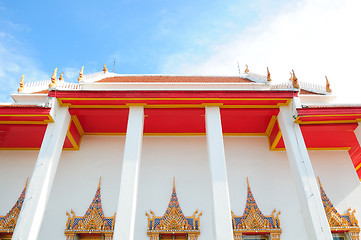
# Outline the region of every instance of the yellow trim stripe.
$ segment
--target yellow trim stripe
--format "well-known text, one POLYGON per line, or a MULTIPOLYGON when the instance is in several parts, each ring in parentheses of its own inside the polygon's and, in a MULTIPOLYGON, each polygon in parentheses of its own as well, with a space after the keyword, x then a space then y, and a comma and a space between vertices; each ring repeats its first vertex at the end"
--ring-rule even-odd
MULTIPOLYGON (((79 150, 79 147, 71 133, 70 130, 71 125, 74 119, 75 118, 71 117, 71 120, 69 124, 66 136, 67 136, 74 149, 79 150)), ((74 124, 75 126, 75 123, 74 124)))
POLYGON ((0 121, 0 124, 18 124, 16 125, 21 124, 45 124, 45 125, 49 123, 49 121, 0 121))
POLYGON ((321 121, 305 121, 295 120, 295 124, 296 123, 303 125, 310 124, 331 124, 348 123, 356 123, 361 121, 361 119, 357 119, 353 120, 337 120, 321 121))
MULTIPOLYGON (((335 150, 345 150, 347 151, 351 148, 349 147, 334 147, 330 148, 326 147, 323 147, 319 148, 307 148, 307 150, 320 151, 335 150)), ((287 149, 283 148, 276 148, 274 149, 270 150, 272 151, 284 151, 287 149)))
POLYGON ((281 131, 278 131, 278 132, 270 148, 271 151, 275 149, 276 149, 276 147, 280 140, 282 136, 281 131))
POLYGON ((355 169, 357 172, 360 168, 361 167, 361 163, 359 163, 355 168, 355 169))
POLYGON ((77 116, 76 115, 72 115, 71 117, 73 122, 77 129, 80 135, 83 135, 84 133, 83 127, 82 126, 77 116))
POLYGON ((40 120, 30 120, 22 121, 14 120, 0 121, 0 124, 47 124, 54 121, 51 116, 52 115, 48 115, 40 114, 42 115, 33 114, 29 115, 23 114, 0 114, 0 117, 48 117, 48 119, 40 120))
MULTIPOLYGON (((206 133, 143 133, 144 136, 202 136, 206 135, 206 133)), ((265 136, 265 133, 223 133, 223 136, 265 136)), ((110 135, 123 136, 127 134, 125 133, 108 133, 90 132, 85 132, 84 135, 103 135, 105 136, 110 135)))
POLYGON ((112 100, 158 100, 282 100, 291 101, 292 98, 57 98, 62 101, 65 100, 107 100, 105 101, 112 100))
POLYGON ((275 116, 274 114, 271 118, 265 133, 268 137, 270 135, 275 125, 277 118, 276 114, 275 116))

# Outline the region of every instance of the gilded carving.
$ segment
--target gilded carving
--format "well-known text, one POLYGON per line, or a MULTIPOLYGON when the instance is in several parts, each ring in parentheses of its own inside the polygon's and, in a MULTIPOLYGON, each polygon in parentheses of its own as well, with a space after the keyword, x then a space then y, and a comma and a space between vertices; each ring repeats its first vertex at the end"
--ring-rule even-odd
POLYGON ((111 240, 113 236, 114 227, 115 219, 115 214, 111 217, 105 217, 103 212, 101 200, 101 187, 100 189, 101 179, 99 185, 93 200, 86 212, 84 216, 76 216, 72 209, 70 215, 67 211, 66 213, 68 217, 65 233, 67 240, 74 240, 77 235, 86 234, 91 235, 101 234, 105 240, 111 240))
POLYGON ((246 206, 244 212, 242 216, 236 216, 232 211, 232 215, 233 229, 234 239, 242 239, 242 234, 246 233, 249 234, 256 234, 260 232, 263 234, 268 234, 272 240, 279 239, 282 232, 280 225, 279 214, 280 216, 280 211, 276 214, 276 210, 273 211, 271 215, 267 216, 263 215, 258 206, 254 198, 247 178, 247 195, 246 206))
POLYGON ((155 216, 154 212, 151 209, 149 215, 146 211, 146 215, 148 218, 148 229, 147 234, 151 240, 160 240, 162 235, 173 235, 175 234, 187 237, 188 240, 196 240, 200 234, 199 223, 200 217, 202 214, 202 212, 198 213, 197 209, 192 216, 188 217, 184 216, 179 203, 175 187, 175 182, 173 178, 173 189, 169 203, 166 211, 163 216, 155 216))
POLYGON ((359 236, 360 228, 358 224, 358 222, 355 216, 355 214, 356 210, 351 211, 351 208, 348 209, 346 214, 340 214, 333 205, 330 200, 326 194, 319 178, 318 179, 319 181, 321 197, 327 218, 331 231, 332 232, 347 232, 351 238, 353 240, 359 240, 359 236))
POLYGON ((20 196, 15 204, 11 210, 4 216, 0 216, 0 236, 1 238, 3 234, 12 234, 15 228, 25 197, 27 186, 28 180, 27 180, 24 188, 20 196))

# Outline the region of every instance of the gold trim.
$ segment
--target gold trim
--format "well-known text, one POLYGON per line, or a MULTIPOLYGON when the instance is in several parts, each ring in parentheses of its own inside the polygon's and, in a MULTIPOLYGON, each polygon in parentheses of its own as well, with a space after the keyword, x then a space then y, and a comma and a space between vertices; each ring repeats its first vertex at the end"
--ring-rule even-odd
MULTIPOLYGON (((204 136, 207 134, 205 133, 143 133, 143 136, 204 136)), ((223 136, 266 136, 266 134, 264 133, 223 133, 223 136)), ((109 133, 91 132, 85 132, 84 135, 111 135, 124 136, 126 135, 125 131, 124 133, 117 132, 119 133, 109 133)))
POLYGON ((74 122, 75 125, 80 135, 83 135, 84 133, 84 131, 82 126, 77 116, 76 115, 72 115, 71 117, 73 122, 74 122))
POLYGON ((276 147, 278 144, 282 136, 282 134, 280 130, 279 130, 270 148, 271 151, 275 149, 276 149, 276 147))
POLYGON ((277 120, 277 116, 275 115, 273 115, 270 120, 267 128, 265 133, 267 136, 271 136, 270 135, 274 127, 277 120))
POLYGON ((357 170, 361 168, 361 163, 360 163, 355 167, 355 171, 359 171, 357 170))

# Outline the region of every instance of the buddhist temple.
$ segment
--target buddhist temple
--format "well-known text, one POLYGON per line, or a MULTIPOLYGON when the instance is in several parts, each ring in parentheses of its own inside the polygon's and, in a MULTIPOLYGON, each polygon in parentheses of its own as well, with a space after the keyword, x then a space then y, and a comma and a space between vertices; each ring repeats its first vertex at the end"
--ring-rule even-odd
POLYGON ((0 187, 2 195, 0 199, 0 239, 59 240, 229 240, 237 239, 290 240, 358 240, 360 231, 358 221, 361 217, 361 126, 361 104, 340 104, 332 83, 341 79, 325 78, 322 84, 315 84, 312 79, 301 79, 296 70, 290 69, 290 79, 274 79, 271 68, 264 68, 264 72, 254 73, 250 64, 242 74, 231 76, 198 76, 119 74, 109 71, 105 65, 99 66, 99 72, 89 73, 86 66, 79 68, 79 75, 68 80, 65 69, 56 68, 49 70, 49 79, 28 82, 26 75, 19 76, 19 85, 12 95, 13 103, 0 103, 0 187), (323 181, 318 184, 317 175, 323 181))

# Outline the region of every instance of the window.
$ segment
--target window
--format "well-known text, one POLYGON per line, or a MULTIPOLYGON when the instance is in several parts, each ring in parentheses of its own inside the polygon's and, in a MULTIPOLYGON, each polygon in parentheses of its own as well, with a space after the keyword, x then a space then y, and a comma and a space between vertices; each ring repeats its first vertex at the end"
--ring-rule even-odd
POLYGON ((340 233, 334 233, 333 235, 332 233, 333 240, 347 240, 349 239, 346 234, 340 233))

